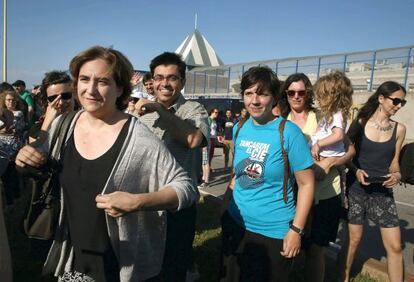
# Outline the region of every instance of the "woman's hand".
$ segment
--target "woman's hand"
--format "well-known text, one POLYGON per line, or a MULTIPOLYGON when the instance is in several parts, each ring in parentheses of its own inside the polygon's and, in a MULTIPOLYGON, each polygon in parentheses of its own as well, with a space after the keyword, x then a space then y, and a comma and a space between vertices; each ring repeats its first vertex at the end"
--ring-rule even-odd
POLYGON ((368 185, 371 184, 365 181, 365 177, 368 177, 369 176, 365 171, 361 169, 357 169, 356 173, 355 174, 358 181, 359 182, 364 185, 368 185))
POLYGON ((383 182, 383 186, 387 188, 392 188, 398 184, 400 183, 401 179, 401 173, 399 172, 394 172, 387 175, 387 177, 390 177, 385 181, 383 182))
POLYGON ((283 251, 279 253, 281 253, 281 255, 287 258, 292 258, 298 255, 300 251, 301 243, 301 236, 293 230, 289 229, 289 230, 283 241, 283 251))
POLYGON ((44 154, 39 150, 29 145, 27 145, 25 146, 19 150, 18 154, 17 154, 15 162, 17 166, 22 167, 30 166, 38 168, 46 162, 46 158, 44 154))
POLYGON ((119 217, 124 215, 137 209, 137 201, 140 194, 133 194, 126 192, 117 191, 109 194, 100 195, 96 196, 97 208, 104 209, 107 214, 113 217, 119 217))

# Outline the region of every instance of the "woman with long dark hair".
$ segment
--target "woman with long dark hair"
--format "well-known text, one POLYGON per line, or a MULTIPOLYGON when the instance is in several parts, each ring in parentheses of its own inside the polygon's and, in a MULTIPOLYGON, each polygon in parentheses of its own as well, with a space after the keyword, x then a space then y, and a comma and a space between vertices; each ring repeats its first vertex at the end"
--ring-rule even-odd
POLYGON ((376 92, 371 96, 359 111, 356 120, 352 123, 348 133, 349 137, 356 147, 356 156, 353 160, 347 181, 349 202, 348 221, 349 242, 344 273, 344 281, 349 281, 349 276, 354 256, 362 236, 364 223, 367 217, 379 226, 383 243, 387 254, 388 274, 390 281, 403 281, 403 259, 401 245, 401 234, 395 201, 393 195, 393 188, 402 180, 398 161, 401 147, 405 137, 406 127, 402 124, 391 119, 406 103, 406 89, 397 83, 389 80, 380 85, 376 92))

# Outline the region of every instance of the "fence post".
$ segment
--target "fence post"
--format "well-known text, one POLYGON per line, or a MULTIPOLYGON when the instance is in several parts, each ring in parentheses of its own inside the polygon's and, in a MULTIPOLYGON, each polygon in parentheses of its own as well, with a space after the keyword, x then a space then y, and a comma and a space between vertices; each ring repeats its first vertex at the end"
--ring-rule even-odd
POLYGON ((406 66, 404 82, 404 85, 406 89, 406 91, 409 91, 409 85, 408 76, 410 64, 410 60, 412 51, 412 47, 410 47, 408 51, 407 61, 406 66))
POLYGON ((205 76, 204 86, 203 93, 206 94, 206 90, 207 80, 207 71, 206 69, 204 75, 205 73, 204 77, 205 76))
POLYGON ((193 78, 193 95, 195 95, 196 81, 196 71, 194 71, 193 78))
POLYGON ((229 72, 228 75, 228 81, 227 94, 231 93, 230 92, 230 86, 231 72, 231 67, 229 67, 228 72, 229 72))
POLYGON ((276 60, 275 67, 275 72, 277 75, 278 71, 278 66, 279 62, 277 61, 276 60))
POLYGON ((376 57, 377 51, 374 51, 373 56, 372 63, 372 67, 370 79, 369 91, 372 91, 373 87, 374 72, 375 68, 376 57))
POLYGON ((344 59, 343 70, 344 74, 346 71, 347 57, 347 55, 344 55, 344 59))
POLYGON ((215 93, 217 93, 218 85, 217 87, 218 81, 218 69, 216 69, 215 82, 215 93))
POLYGON ((319 79, 320 75, 321 61, 321 57, 319 57, 318 60, 317 76, 317 79, 319 79))
POLYGON ((298 64, 299 60, 296 60, 295 73, 299 72, 298 71, 298 64))

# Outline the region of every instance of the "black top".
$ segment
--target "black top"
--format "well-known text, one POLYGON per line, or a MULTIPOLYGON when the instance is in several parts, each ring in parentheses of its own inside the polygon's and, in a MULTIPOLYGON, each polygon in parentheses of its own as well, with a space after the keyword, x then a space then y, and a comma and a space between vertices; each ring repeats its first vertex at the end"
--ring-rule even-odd
MULTIPOLYGON (((394 129, 391 138, 384 142, 376 142, 369 139, 365 134, 365 128, 361 127, 361 136, 360 136, 357 148, 357 154, 354 160, 357 167, 365 171, 371 177, 385 176, 385 175, 389 174, 389 168, 395 153, 396 139, 396 135, 398 123, 395 123, 394 129)), ((379 184, 372 184, 368 187, 362 188, 365 192, 372 192, 389 193, 393 190, 383 187, 380 182, 379 184)))
POLYGON ((369 176, 383 176, 388 174, 390 165, 395 154, 396 139, 397 123, 396 123, 391 137, 388 141, 382 142, 376 142, 369 139, 365 134, 365 129, 362 136, 359 153, 357 160, 359 164, 359 167, 367 172, 369 176))
POLYGON ((71 135, 64 152, 62 164, 63 168, 60 176, 60 180, 62 184, 71 241, 74 248, 74 270, 85 274, 93 278, 97 281, 115 281, 119 280, 119 269, 116 258, 112 249, 109 239, 104 211, 96 207, 95 197, 101 193, 111 172, 126 137, 130 121, 130 117, 121 130, 115 142, 110 149, 101 156, 93 160, 87 160, 80 155, 76 148, 74 140, 74 134, 71 135))

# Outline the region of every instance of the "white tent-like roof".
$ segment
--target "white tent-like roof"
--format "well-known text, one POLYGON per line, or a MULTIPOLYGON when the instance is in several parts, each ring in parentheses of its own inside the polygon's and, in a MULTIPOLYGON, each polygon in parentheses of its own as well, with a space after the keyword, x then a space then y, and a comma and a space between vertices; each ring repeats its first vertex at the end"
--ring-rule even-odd
POLYGON ((196 29, 195 29, 193 33, 187 36, 174 53, 180 54, 187 65, 191 67, 198 66, 218 66, 223 65, 223 63, 216 53, 213 47, 209 43, 203 35, 196 29))

